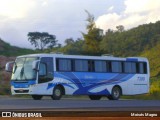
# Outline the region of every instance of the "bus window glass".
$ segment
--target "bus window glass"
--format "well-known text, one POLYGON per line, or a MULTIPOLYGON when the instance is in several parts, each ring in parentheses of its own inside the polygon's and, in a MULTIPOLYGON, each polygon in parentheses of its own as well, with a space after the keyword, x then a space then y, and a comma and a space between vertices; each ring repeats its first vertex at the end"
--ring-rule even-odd
POLYGON ((106 62, 104 61, 96 61, 94 62, 95 66, 95 72, 106 72, 107 68, 106 67, 106 62))
POLYGON ((86 60, 75 60, 75 71, 79 71, 83 72, 84 71, 88 71, 88 61, 86 60))
POLYGON ((127 73, 136 73, 136 63, 132 62, 124 62, 124 72, 127 73))
POLYGON ((127 73, 131 73, 132 71, 132 66, 131 62, 124 62, 124 72, 127 73))
POLYGON ((136 73, 136 63, 133 62, 132 65, 132 73, 136 73))
POLYGON ((144 68, 143 63, 139 63, 139 73, 143 74, 144 72, 144 68))
POLYGON ((47 74, 47 69, 46 64, 42 63, 40 63, 39 75, 42 76, 48 75, 47 74))
POLYGON ((122 63, 120 62, 115 62, 117 61, 111 63, 112 65, 112 72, 122 72, 122 63))
POLYGON ((71 60, 65 59, 59 59, 59 71, 71 71, 71 60))

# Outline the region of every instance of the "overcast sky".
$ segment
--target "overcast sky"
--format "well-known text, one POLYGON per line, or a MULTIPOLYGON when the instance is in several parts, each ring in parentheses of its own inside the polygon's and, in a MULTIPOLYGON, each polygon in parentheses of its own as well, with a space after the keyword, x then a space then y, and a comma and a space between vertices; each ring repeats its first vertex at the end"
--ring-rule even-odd
POLYGON ((160 6, 160 0, 0 0, 0 38, 9 43, 16 46, 28 48, 33 48, 29 42, 28 43, 27 36, 28 32, 33 32, 37 31, 42 32, 47 32, 51 34, 56 35, 58 41, 63 44, 65 39, 73 37, 73 39, 82 38, 81 32, 85 32, 86 21, 87 15, 84 10, 87 10, 95 16, 96 26, 104 30, 111 29, 116 29, 116 25, 124 25, 125 29, 129 29, 137 26, 141 24, 144 24, 152 22, 153 23, 160 20, 160 14, 159 16, 160 6))

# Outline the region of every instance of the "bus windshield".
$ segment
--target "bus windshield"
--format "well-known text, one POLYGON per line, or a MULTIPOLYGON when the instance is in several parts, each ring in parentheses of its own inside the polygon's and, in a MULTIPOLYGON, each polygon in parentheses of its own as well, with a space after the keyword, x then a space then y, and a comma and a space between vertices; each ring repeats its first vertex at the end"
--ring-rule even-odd
POLYGON ((31 80, 36 79, 36 71, 32 69, 32 62, 36 60, 38 60, 38 58, 36 57, 20 57, 22 58, 17 58, 13 67, 12 77, 11 80, 18 80, 16 81, 25 80, 31 80))

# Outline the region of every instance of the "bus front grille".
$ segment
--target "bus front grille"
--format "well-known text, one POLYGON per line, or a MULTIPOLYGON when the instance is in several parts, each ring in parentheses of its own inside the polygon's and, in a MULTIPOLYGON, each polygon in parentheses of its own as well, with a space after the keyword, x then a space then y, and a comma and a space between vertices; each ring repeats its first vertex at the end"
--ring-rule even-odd
POLYGON ((28 93, 30 91, 28 90, 14 90, 16 94, 17 93, 28 93))

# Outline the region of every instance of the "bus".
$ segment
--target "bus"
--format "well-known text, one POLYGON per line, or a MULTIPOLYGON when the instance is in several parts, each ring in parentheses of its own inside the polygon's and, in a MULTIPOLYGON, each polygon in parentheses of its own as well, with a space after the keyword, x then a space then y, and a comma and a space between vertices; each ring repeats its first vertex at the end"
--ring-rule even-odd
POLYGON ((12 95, 23 94, 27 94, 31 95, 34 100, 40 100, 44 96, 50 96, 54 100, 60 100, 63 95, 87 95, 92 100, 100 100, 102 96, 106 96, 110 100, 117 100, 123 95, 130 95, 145 94, 149 92, 149 86, 150 88, 149 80, 150 74, 149 67, 149 63, 147 58, 139 57, 129 57, 123 58, 111 56, 91 56, 73 55, 55 54, 32 54, 28 55, 18 56, 15 61, 7 62, 5 70, 12 73, 11 80, 11 91, 12 95))

